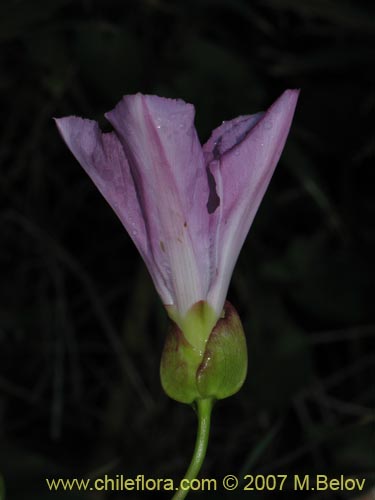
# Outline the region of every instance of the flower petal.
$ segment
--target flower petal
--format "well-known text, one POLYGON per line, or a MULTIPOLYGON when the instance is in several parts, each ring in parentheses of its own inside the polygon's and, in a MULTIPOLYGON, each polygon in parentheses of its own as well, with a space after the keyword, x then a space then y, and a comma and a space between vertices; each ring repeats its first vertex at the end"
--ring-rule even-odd
POLYGON ((207 209, 208 189, 206 173, 202 149, 194 127, 194 107, 182 101, 138 94, 133 96, 125 96, 113 111, 105 115, 115 129, 126 152, 145 218, 147 232, 153 259, 165 279, 165 284, 171 292, 173 303, 182 315, 196 302, 206 298, 210 280, 209 242, 209 215, 207 209))
POLYGON ((158 291, 164 302, 168 303, 172 300, 169 291, 166 287, 162 278, 157 271, 150 257, 145 224, 134 183, 122 145, 115 133, 102 133, 96 121, 87 120, 76 117, 67 117, 55 120, 59 130, 68 147, 120 219, 146 263, 149 269, 158 291))
POLYGON ((214 131, 214 140, 212 137, 204 147, 206 157, 210 160, 207 166, 213 178, 217 196, 219 201, 212 215, 210 231, 215 242, 213 246, 217 254, 212 256, 216 269, 216 277, 211 287, 208 297, 209 303, 218 311, 222 309, 235 263, 260 203, 267 188, 284 146, 291 124, 299 92, 295 90, 286 90, 264 115, 253 115, 242 120, 241 117, 222 129, 222 135, 220 128, 214 131), (215 153, 214 141, 218 146, 215 153))
POLYGON ((245 137, 264 115, 265 114, 261 112, 256 114, 241 116, 229 121, 225 121, 213 131, 210 138, 203 147, 206 164, 209 164, 212 160, 221 158, 220 157, 225 153, 242 141, 245 137))

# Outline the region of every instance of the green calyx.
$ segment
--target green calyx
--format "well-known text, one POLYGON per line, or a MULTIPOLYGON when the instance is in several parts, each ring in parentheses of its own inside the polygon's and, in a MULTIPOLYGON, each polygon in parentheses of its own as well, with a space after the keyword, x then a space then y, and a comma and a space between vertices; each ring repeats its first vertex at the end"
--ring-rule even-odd
POLYGON ((170 397, 180 402, 189 404, 199 399, 223 399, 237 392, 243 384, 247 371, 247 352, 245 335, 238 314, 230 303, 226 302, 222 316, 218 319, 213 310, 208 303, 202 301, 194 305, 182 319, 170 314, 173 321, 169 330, 162 356, 160 373, 163 388, 170 397))
POLYGON ((169 316, 173 322, 183 333, 183 335, 187 342, 197 351, 203 352, 206 344, 211 332, 217 321, 217 315, 213 308, 205 301, 196 302, 184 316, 182 316, 173 308, 167 306, 167 311, 169 316))

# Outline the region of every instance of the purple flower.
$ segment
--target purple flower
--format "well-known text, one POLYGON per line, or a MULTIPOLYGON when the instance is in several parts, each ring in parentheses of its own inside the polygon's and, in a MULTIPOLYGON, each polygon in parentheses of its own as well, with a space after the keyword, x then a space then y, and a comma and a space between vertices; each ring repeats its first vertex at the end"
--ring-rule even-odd
POLYGON ((202 148, 194 124, 194 106, 183 101, 139 94, 126 96, 105 116, 115 129, 110 133, 102 133, 96 122, 76 117, 57 118, 57 125, 67 145, 120 219, 144 259, 161 299, 174 316, 182 318, 196 302, 205 301, 212 307, 218 319, 222 311, 234 265, 280 156, 288 134, 298 97, 298 90, 288 90, 264 113, 242 116, 227 122, 215 129, 207 143, 202 148))

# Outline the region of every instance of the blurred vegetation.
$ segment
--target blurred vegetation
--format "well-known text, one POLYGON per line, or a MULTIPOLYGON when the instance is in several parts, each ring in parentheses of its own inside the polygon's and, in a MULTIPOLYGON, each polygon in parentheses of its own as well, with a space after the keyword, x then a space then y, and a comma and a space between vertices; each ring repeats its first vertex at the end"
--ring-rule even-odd
MULTIPOLYGON (((248 381, 239 394, 215 407, 211 440, 202 476, 218 478, 230 473, 354 475, 367 478, 367 490, 375 484, 375 366, 374 253, 375 249, 374 156, 374 111, 375 9, 370 3, 351 0, 174 0, 103 1, 85 0, 2 0, 0 7, 0 227, 1 231, 0 262, 0 466, 9 499, 50 498, 43 477, 92 477, 96 474, 180 478, 190 457, 195 433, 195 416, 190 409, 166 399, 157 376, 167 320, 143 264, 123 228, 58 136, 51 117, 74 114, 99 120, 125 94, 139 91, 182 98, 196 105, 198 131, 203 142, 222 120, 265 109, 285 88, 301 87, 302 93, 287 147, 243 250, 232 281, 229 298, 241 313, 248 339, 250 361, 248 381)), ((123 497, 124 493, 59 493, 53 497, 100 500, 123 497)), ((310 493, 305 498, 348 498, 343 493, 310 493)), ((216 493, 216 497, 242 498, 240 491, 216 493)), ((287 499, 289 490, 277 495, 287 499)))

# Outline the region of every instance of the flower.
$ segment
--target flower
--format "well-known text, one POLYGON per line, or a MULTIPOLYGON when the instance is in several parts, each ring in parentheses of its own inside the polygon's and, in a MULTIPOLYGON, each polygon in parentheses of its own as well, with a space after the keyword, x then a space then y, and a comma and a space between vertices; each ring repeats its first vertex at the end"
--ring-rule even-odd
POLYGON ((222 312, 234 265, 280 156, 290 128, 299 92, 287 89, 265 113, 243 116, 225 122, 213 131, 209 141, 201 147, 194 124, 194 107, 184 101, 140 94, 124 96, 114 109, 105 115, 113 127, 113 132, 102 134, 97 122, 72 116, 56 119, 57 126, 67 145, 120 219, 144 259, 157 290, 170 315, 193 343, 203 344, 222 312), (205 321, 207 334, 203 340, 184 321, 196 303, 206 303, 205 321))

